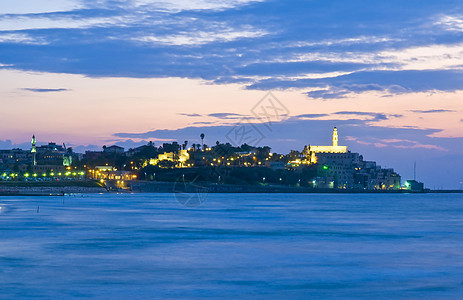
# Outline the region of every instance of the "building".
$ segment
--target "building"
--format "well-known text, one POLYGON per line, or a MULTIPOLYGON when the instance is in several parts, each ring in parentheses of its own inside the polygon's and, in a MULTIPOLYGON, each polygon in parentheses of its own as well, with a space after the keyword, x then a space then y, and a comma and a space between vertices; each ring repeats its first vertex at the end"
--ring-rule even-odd
POLYGON ((24 167, 30 166, 33 161, 33 154, 29 151, 17 148, 10 150, 0 150, 0 161, 1 169, 20 169, 24 167))
POLYGON ((118 170, 112 166, 96 166, 95 168, 88 171, 88 177, 92 179, 99 180, 115 180, 128 181, 136 179, 137 177, 136 175, 129 171, 124 171, 118 170))
POLYGON ((360 189, 388 190, 396 189, 400 189, 400 185, 401 179, 400 175, 395 172, 392 168, 385 169, 378 165, 373 161, 364 161, 363 156, 359 156, 359 163, 356 167, 354 174, 354 187, 360 189))
POLYGON ((348 151, 348 147, 346 146, 339 146, 338 143, 338 134, 337 129, 335 126, 333 130, 332 141, 332 145, 330 146, 311 146, 309 145, 304 147, 303 153, 310 164, 314 164, 317 163, 318 157, 322 156, 319 154, 328 153, 347 153, 348 151))
POLYGON ((65 144, 59 145, 53 142, 49 142, 48 144, 36 147, 36 140, 35 135, 33 135, 31 143, 32 166, 36 166, 40 165, 45 166, 50 166, 51 168, 58 169, 58 166, 62 166, 67 167, 71 166, 73 162, 73 158, 75 154, 72 152, 72 148, 66 148, 65 144))
POLYGON ((92 161, 95 160, 101 159, 104 155, 104 153, 100 151, 85 151, 85 153, 83 157, 83 159, 92 161))
POLYGON ((190 157, 188 151, 189 150, 177 150, 179 151, 171 152, 164 152, 163 154, 159 154, 157 158, 155 159, 150 159, 149 164, 152 165, 156 165, 160 162, 163 161, 169 161, 175 163, 177 167, 184 167, 186 163, 189 159, 190 157))
POLYGON ((424 190, 424 184, 415 180, 407 180, 405 183, 405 188, 410 191, 415 192, 423 192, 424 190))
MULTIPOLYGON (((69 172, 68 167, 67 167, 63 165, 34 165, 36 166, 32 166, 31 171, 34 173, 66 173, 68 170, 69 172)), ((22 170, 25 171, 27 170, 22 170)))
POLYGON ((124 154, 124 148, 116 145, 115 145, 108 147, 104 146, 103 149, 105 153, 111 153, 120 154, 124 154))
POLYGON ((319 177, 323 178, 325 183, 330 183, 335 188, 349 188, 354 186, 354 174, 359 163, 359 159, 360 155, 358 153, 344 152, 346 153, 330 152, 322 152, 316 153, 317 165, 317 173, 319 177))
POLYGON ((375 162, 363 160, 363 156, 358 153, 353 153, 349 151, 347 146, 338 146, 338 134, 336 126, 333 131, 332 142, 332 146, 306 146, 302 152, 306 159, 302 159, 301 163, 312 164, 317 164, 317 177, 314 181, 314 187, 321 188, 361 189, 378 190, 383 190, 400 189, 400 183, 401 177, 391 169, 384 169, 379 166, 375 162))
POLYGON ((47 145, 43 145, 38 147, 35 146, 36 142, 35 136, 33 136, 32 145, 32 149, 34 149, 35 148, 37 153, 53 152, 64 152, 66 149, 65 145, 63 143, 63 146, 59 145, 53 142, 49 142, 47 145))
POLYGON ((157 153, 157 149, 152 141, 150 141, 147 145, 143 145, 135 148, 131 148, 124 154, 129 157, 133 157, 135 155, 140 155, 156 157, 157 153))

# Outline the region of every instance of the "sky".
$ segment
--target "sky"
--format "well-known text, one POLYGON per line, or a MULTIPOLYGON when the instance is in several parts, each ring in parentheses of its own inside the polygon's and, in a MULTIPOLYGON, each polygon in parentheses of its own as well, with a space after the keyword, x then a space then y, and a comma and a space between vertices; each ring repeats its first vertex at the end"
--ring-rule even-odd
POLYGON ((157 145, 174 140, 200 143, 199 133, 206 133, 205 143, 211 145, 218 141, 237 144, 243 141, 260 146, 267 145, 277 152, 285 153, 292 149, 301 151, 305 145, 330 145, 333 126, 338 127, 340 144, 385 167, 394 168, 405 179, 413 179, 413 163, 417 163, 417 178, 431 188, 463 188, 463 5, 460 0, 390 0, 386 1, 336 0, 163 0, 1 0, 0 5, 0 150, 15 147, 29 148, 30 136, 35 133, 39 143, 55 142, 73 146, 78 152, 114 144, 129 148, 152 141, 157 145), (237 134, 240 130, 253 136, 246 140, 237 134))

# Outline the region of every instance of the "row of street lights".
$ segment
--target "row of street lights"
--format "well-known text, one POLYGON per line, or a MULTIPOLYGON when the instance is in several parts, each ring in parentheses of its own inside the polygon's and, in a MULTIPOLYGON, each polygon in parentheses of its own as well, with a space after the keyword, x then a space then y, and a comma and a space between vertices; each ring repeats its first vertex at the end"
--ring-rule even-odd
POLYGON ((4 179, 15 178, 19 178, 23 177, 26 178, 53 177, 57 177, 84 176, 85 172, 84 171, 74 172, 66 171, 68 172, 62 172, 54 173, 56 172, 44 173, 6 173, 6 172, 0 175, 4 179))

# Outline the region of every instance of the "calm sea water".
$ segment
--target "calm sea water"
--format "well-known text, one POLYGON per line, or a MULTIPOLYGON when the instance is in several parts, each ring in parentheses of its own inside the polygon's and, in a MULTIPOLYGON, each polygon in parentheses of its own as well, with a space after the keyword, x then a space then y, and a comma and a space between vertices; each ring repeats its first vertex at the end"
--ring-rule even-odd
POLYGON ((58 197, 0 197, 0 298, 41 298, 54 299, 85 298, 111 299, 196 298, 284 298, 288 299, 323 298, 463 298, 463 195, 392 195, 254 194, 210 194, 201 207, 187 208, 181 205, 172 194, 107 194, 58 197))

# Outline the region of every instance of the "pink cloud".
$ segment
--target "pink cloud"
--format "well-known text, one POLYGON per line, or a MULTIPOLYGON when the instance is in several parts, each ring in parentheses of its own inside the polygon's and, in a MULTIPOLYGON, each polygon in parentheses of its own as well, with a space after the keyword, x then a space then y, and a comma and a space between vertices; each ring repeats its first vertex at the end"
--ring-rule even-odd
POLYGON ((345 140, 352 141, 356 141, 358 140, 354 137, 350 136, 348 136, 344 137, 345 140))
POLYGON ((407 142, 411 142, 410 140, 406 140, 394 139, 381 139, 380 141, 384 143, 392 143, 407 142))
POLYGON ((387 144, 381 143, 374 143, 374 146, 378 148, 383 148, 389 146, 387 144))
POLYGON ((412 145, 392 145, 392 147, 404 149, 418 149, 416 148, 431 149, 441 151, 448 151, 448 150, 442 147, 435 145, 425 144, 421 144, 416 142, 416 144, 412 145))
POLYGON ((364 145, 373 145, 377 148, 384 148, 390 146, 395 148, 404 149, 416 149, 418 148, 435 150, 442 151, 449 151, 442 147, 436 145, 426 144, 422 144, 416 141, 405 139, 378 139, 378 142, 368 142, 359 140, 354 137, 349 136, 344 139, 351 141, 354 141, 359 144, 364 145))

